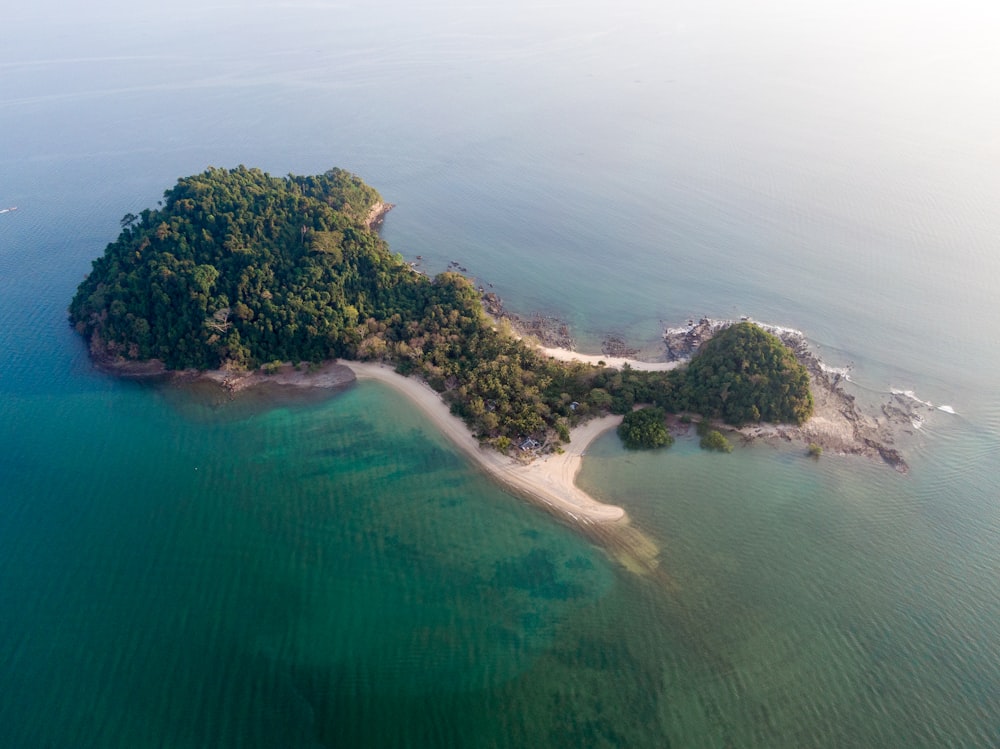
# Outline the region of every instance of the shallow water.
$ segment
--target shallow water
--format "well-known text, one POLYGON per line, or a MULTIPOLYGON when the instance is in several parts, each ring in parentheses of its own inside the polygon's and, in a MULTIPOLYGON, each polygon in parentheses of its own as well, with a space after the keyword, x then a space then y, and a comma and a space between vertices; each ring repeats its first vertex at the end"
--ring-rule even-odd
POLYGON ((737 3, 530 6, 290 3, 126 9, 105 1, 83 12, 43 3, 5 11, 0 58, 0 205, 20 208, 0 216, 0 745, 15 747, 388 746, 978 747, 999 744, 1000 490, 993 466, 1000 442, 995 295, 1000 112, 991 96, 996 12, 978 5, 774 3, 748 9, 737 3), (328 398, 251 396, 236 401, 112 380, 93 371, 64 314, 76 284, 118 229, 119 216, 152 205, 179 175, 243 163, 280 173, 314 173, 336 165, 355 170, 396 204, 382 231, 394 249, 435 273, 456 258, 519 312, 543 311, 568 320, 580 344, 595 350, 609 331, 652 351, 661 327, 699 315, 745 315, 802 329, 831 366, 851 366, 854 393, 875 408, 896 388, 928 403, 921 429, 900 438, 912 470, 906 477, 867 461, 755 445, 712 456, 684 437, 666 454, 626 454, 611 434, 590 448, 580 481, 597 496, 620 504, 662 548, 660 578, 630 575, 582 535, 486 482, 396 394, 368 382, 328 398))

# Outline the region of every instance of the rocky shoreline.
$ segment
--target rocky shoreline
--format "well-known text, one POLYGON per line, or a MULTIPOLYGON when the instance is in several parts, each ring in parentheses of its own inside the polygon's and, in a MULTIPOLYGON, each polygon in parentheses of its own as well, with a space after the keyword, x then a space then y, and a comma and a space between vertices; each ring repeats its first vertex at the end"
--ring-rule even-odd
POLYGON ((382 223, 387 213, 395 207, 394 203, 378 202, 372 205, 364 222, 364 226, 369 230, 378 230, 382 223))
POLYGON ((805 450, 811 445, 818 445, 823 451, 880 459, 901 473, 907 473, 909 468, 902 454, 894 445, 896 433, 911 421, 900 411, 898 416, 893 416, 883 407, 883 417, 879 418, 863 413, 858 406, 854 396, 846 392, 818 364, 818 359, 811 355, 800 359, 810 373, 810 386, 815 403, 813 416, 801 426, 761 424, 743 427, 736 430, 745 441, 768 440, 803 443, 805 450))
POLYGON ((319 366, 302 364, 297 366, 290 363, 284 363, 279 366, 266 365, 256 370, 248 371, 211 370, 202 372, 178 373, 178 379, 182 381, 190 375, 189 381, 211 382, 217 384, 231 395, 262 385, 330 389, 345 386, 355 381, 356 377, 354 372, 349 366, 336 362, 327 362, 319 366))
MULTIPOLYGON (((824 451, 880 459, 901 473, 908 473, 908 466, 901 452, 894 446, 896 435, 914 422, 915 415, 901 403, 883 405, 881 417, 864 414, 853 395, 845 391, 844 386, 848 380, 841 372, 828 370, 811 348, 804 334, 798 330, 753 322, 776 336, 791 349, 810 374, 810 387, 814 400, 814 415, 801 426, 788 425, 756 424, 733 430, 745 441, 802 442, 805 450, 810 445, 817 445, 824 451)), ((668 358, 674 362, 689 359, 705 341, 736 321, 702 318, 698 321, 690 320, 686 326, 667 329, 663 334, 668 358)))
POLYGON ((493 292, 487 292, 481 289, 480 293, 483 306, 486 313, 495 320, 506 320, 518 336, 534 338, 542 347, 559 348, 573 350, 574 342, 566 322, 556 317, 543 315, 537 313, 527 317, 520 316, 505 309, 503 299, 493 292))
POLYGON ((233 397, 245 390, 263 385, 329 389, 341 387, 355 381, 356 375, 349 366, 333 361, 317 365, 283 363, 279 366, 266 365, 255 370, 245 371, 223 369, 209 370, 186 369, 182 370, 169 370, 161 360, 155 359, 140 361, 106 356, 93 356, 94 364, 100 371, 126 379, 181 384, 212 383, 233 397))

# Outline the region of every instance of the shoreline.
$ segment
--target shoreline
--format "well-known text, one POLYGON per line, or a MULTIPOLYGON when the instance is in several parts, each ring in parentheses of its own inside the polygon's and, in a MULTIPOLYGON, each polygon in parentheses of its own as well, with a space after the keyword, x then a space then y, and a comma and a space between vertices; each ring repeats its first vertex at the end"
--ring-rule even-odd
POLYGON ((345 361, 342 366, 351 370, 359 380, 371 380, 392 388, 406 397, 478 468, 503 489, 566 522, 600 547, 629 572, 654 579, 668 588, 677 589, 677 584, 660 565, 660 548, 654 540, 632 524, 624 508, 600 502, 577 486, 575 480, 582 466, 583 455, 595 439, 619 424, 622 416, 610 415, 593 419, 571 430, 571 442, 564 446, 564 453, 539 456, 527 465, 487 447, 482 447, 462 420, 452 414, 438 393, 421 380, 400 375, 393 368, 376 363, 345 361))
POLYGON ((289 363, 284 363, 275 371, 267 374, 262 368, 249 372, 231 372, 226 370, 186 371, 180 374, 179 378, 195 381, 206 381, 213 382, 232 394, 263 385, 285 386, 299 388, 318 388, 331 389, 350 384, 356 378, 338 361, 330 361, 316 367, 305 366, 297 369, 289 363))
MULTIPOLYGON (((602 504, 577 488, 574 481, 586 443, 617 424, 600 416, 574 428, 563 455, 544 454, 527 464, 493 450, 482 448, 463 421, 452 414, 438 393, 420 380, 399 375, 392 367, 366 362, 340 361, 296 368, 287 362, 268 374, 261 369, 250 372, 169 370, 159 361, 112 361, 94 355, 95 365, 102 371, 128 379, 212 382, 232 394, 261 385, 335 389, 358 379, 377 379, 408 396, 456 446, 493 478, 511 490, 576 522, 612 522, 626 517, 623 508, 602 504), (552 481, 553 473, 561 475, 559 482, 552 481), (591 431, 604 424, 595 435, 591 431)), ((802 425, 760 423, 737 427, 716 421, 714 428, 736 435, 744 443, 786 444, 798 442, 806 449, 812 442, 831 454, 862 456, 884 462, 902 474, 910 469, 900 451, 894 447, 896 428, 911 422, 914 414, 900 407, 883 406, 881 417, 869 416, 860 409, 854 397, 843 389, 846 378, 831 376, 797 331, 782 331, 784 341, 809 372, 814 414, 802 425)), ((561 361, 621 368, 626 365, 641 371, 666 371, 685 365, 685 360, 651 362, 599 354, 583 354, 567 348, 537 346, 540 354, 561 361)))
MULTIPOLYGON (((632 525, 624 507, 603 503, 575 485, 585 452, 596 438, 618 425, 623 418, 614 414, 594 418, 571 429, 571 442, 562 446, 564 452, 539 455, 527 463, 480 444, 463 420, 453 414, 439 393, 419 378, 400 375, 390 364, 337 360, 309 366, 283 364, 266 372, 263 368, 251 372, 183 370, 169 371, 158 361, 136 362, 103 360, 98 368, 122 377, 188 383, 209 382, 228 392, 231 398, 248 389, 264 386, 334 390, 360 380, 373 380, 402 394, 478 469, 507 492, 530 502, 583 533, 632 573, 656 577, 669 586, 676 585, 659 565, 659 548, 654 540, 632 525)), ((738 428, 718 423, 715 427, 739 435, 743 442, 773 444, 801 442, 804 447, 814 442, 832 453, 861 455, 882 460, 904 474, 908 469, 904 458, 892 445, 891 423, 862 414, 853 397, 842 390, 840 378, 830 378, 817 357, 802 344, 794 350, 808 370, 815 406, 813 416, 801 426, 756 424, 738 428)), ((560 361, 599 364, 620 369, 626 364, 636 370, 667 371, 684 365, 683 361, 646 362, 633 359, 596 354, 581 354, 566 348, 538 346, 539 353, 560 361)))
POLYGON ((343 366, 351 370, 359 380, 375 380, 403 394, 427 416, 435 427, 492 478, 513 492, 576 522, 583 524, 629 522, 623 507, 601 503, 575 486, 575 478, 582 465, 582 456, 591 442, 606 431, 617 426, 622 417, 608 416, 593 419, 571 431, 571 440, 563 454, 540 456, 526 466, 490 448, 482 447, 462 420, 452 414, 440 395, 422 381, 398 374, 390 367, 368 362, 343 361, 343 366))
POLYGON ((627 513, 621 506, 601 503, 575 485, 575 478, 582 465, 583 454, 594 439, 620 423, 622 416, 609 415, 592 419, 571 429, 571 442, 564 446, 563 454, 545 454, 526 464, 490 448, 483 448, 463 421, 452 413, 438 393, 420 379, 403 376, 389 366, 378 363, 341 360, 328 362, 318 367, 295 368, 288 362, 269 374, 260 369, 249 372, 235 372, 224 370, 167 370, 160 361, 152 361, 105 363, 102 369, 126 378, 164 380, 179 383, 211 382, 233 396, 248 389, 266 385, 302 388, 319 388, 332 389, 350 384, 356 380, 375 380, 401 393, 417 407, 443 435, 490 477, 512 492, 560 516, 582 525, 628 523, 627 513))
POLYGON ((363 224, 370 231, 377 231, 384 220, 386 214, 396 205, 381 201, 372 205, 363 224))
POLYGON ((656 579, 666 586, 677 587, 675 583, 659 565, 660 548, 654 540, 632 524, 624 507, 603 503, 576 486, 575 480, 582 466, 582 457, 594 440, 619 424, 622 417, 611 415, 595 418, 571 430, 571 441, 561 454, 546 454, 526 463, 481 445, 461 419, 452 414, 440 395, 422 380, 398 374, 391 366, 373 362, 339 360, 317 367, 296 369, 288 362, 270 375, 258 370, 253 372, 199 371, 161 372, 160 377, 178 383, 208 382, 235 396, 244 391, 260 386, 334 389, 359 381, 375 381, 400 393, 409 401, 479 470, 506 492, 528 502, 570 526, 597 545, 629 572, 656 579))
MULTIPOLYGON (((889 404, 882 405, 882 417, 873 417, 861 409, 854 396, 843 388, 850 380, 841 373, 827 369, 802 332, 796 329, 759 322, 744 316, 741 320, 747 320, 778 337, 792 352, 809 373, 814 409, 812 416, 802 425, 760 423, 737 427, 719 422, 713 424, 714 428, 736 434, 746 443, 761 441, 767 444, 801 442, 805 450, 814 443, 825 451, 841 455, 855 455, 884 462, 904 475, 910 470, 903 455, 894 445, 897 434, 916 417, 912 410, 889 404)), ((687 326, 665 329, 663 336, 670 361, 685 362, 707 341, 718 332, 738 321, 729 319, 712 319, 703 317, 697 323, 690 319, 687 326)))
POLYGON ((683 361, 667 361, 651 362, 622 357, 617 357, 598 354, 583 354, 565 348, 538 346, 539 351, 544 355, 557 361, 570 362, 578 362, 595 365, 602 363, 609 368, 621 369, 626 365, 635 370, 648 371, 668 371, 683 366, 683 361))
POLYGON ((260 386, 332 389, 348 385, 357 380, 374 380, 402 394, 426 416, 433 426, 489 476, 514 493, 579 524, 628 523, 627 513, 621 506, 601 503, 575 485, 585 451, 596 438, 619 424, 622 416, 609 415, 592 419, 571 429, 571 441, 561 454, 540 455, 528 464, 488 447, 483 447, 460 418, 452 414, 441 396, 422 380, 397 373, 391 366, 373 362, 337 360, 315 367, 297 369, 287 362, 269 375, 260 369, 250 372, 232 372, 224 370, 199 371, 195 370, 170 371, 153 362, 147 363, 140 372, 129 366, 109 367, 122 376, 153 379, 164 378, 177 383, 211 382, 232 395, 260 386))
POLYGON ((716 428, 733 431, 745 442, 761 441, 768 444, 799 442, 805 448, 814 443, 826 453, 861 456, 873 460, 881 460, 901 474, 908 473, 909 467, 901 452, 895 446, 895 432, 904 421, 908 424, 909 414, 902 411, 898 414, 892 414, 883 406, 883 418, 870 417, 859 408, 854 397, 842 389, 839 381, 831 379, 819 366, 819 360, 813 357, 805 362, 810 375, 810 390, 814 399, 814 413, 803 425, 789 425, 762 423, 735 428, 721 423, 716 428))

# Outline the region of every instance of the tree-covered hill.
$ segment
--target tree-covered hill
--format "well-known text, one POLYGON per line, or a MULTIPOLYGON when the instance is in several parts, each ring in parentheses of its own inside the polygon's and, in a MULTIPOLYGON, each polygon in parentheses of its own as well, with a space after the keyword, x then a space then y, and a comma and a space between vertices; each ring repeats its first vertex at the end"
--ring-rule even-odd
POLYGON ((124 217, 121 234, 93 264, 93 271, 80 285, 70 307, 71 323, 88 339, 94 356, 106 361, 161 359, 169 369, 252 368, 273 360, 320 361, 334 358, 390 360, 400 372, 420 374, 480 436, 503 448, 526 436, 542 442, 566 438, 568 426, 595 412, 627 413, 635 403, 651 403, 668 411, 695 410, 736 423, 751 420, 801 421, 809 413, 808 377, 787 349, 755 327, 738 326, 717 338, 685 371, 643 372, 558 362, 543 356, 486 316, 471 281, 450 271, 431 279, 415 272, 368 227, 369 211, 382 201, 378 193, 355 176, 337 168, 315 177, 273 177, 259 170, 241 167, 231 170, 213 168, 182 180, 165 193, 161 208, 124 217))
POLYGON ((691 410, 737 425, 753 422, 802 423, 813 413, 813 399, 809 389, 809 375, 805 368, 776 336, 749 322, 740 322, 721 331, 705 344, 687 367, 688 406, 691 410))
POLYGON ((93 271, 79 288, 69 310, 76 329, 91 338, 95 354, 139 359, 160 358, 171 368, 214 368, 224 364, 249 367, 275 358, 320 359, 349 354, 356 342, 358 322, 398 304, 398 297, 412 296, 413 275, 363 223, 372 205, 380 200, 378 193, 351 174, 335 169, 319 176, 274 178, 258 170, 241 167, 233 170, 213 169, 182 180, 165 193, 162 208, 124 217, 122 234, 93 265, 93 271))

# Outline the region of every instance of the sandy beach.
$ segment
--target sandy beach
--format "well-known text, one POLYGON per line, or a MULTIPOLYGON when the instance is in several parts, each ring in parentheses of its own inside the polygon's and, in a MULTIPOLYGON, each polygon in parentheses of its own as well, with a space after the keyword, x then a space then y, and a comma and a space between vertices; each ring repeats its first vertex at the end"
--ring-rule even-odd
MULTIPOLYGON (((401 376, 390 365, 368 362, 339 361, 325 363, 318 367, 294 367, 287 362, 268 374, 262 370, 232 372, 226 370, 166 372, 175 381, 209 381, 233 394, 264 385, 303 388, 334 388, 347 385, 356 379, 373 379, 391 387, 408 397, 445 436, 492 478, 514 493, 528 499, 577 524, 588 525, 627 522, 624 508, 599 502, 576 486, 575 478, 581 467, 583 454, 594 438, 620 424, 621 416, 607 416, 591 420, 571 431, 571 443, 565 446, 564 453, 540 456, 527 465, 488 447, 482 447, 463 421, 452 414, 440 395, 418 378, 401 376)), ((121 375, 142 376, 164 375, 163 363, 154 362, 140 369, 121 362, 112 369, 121 375)))
POLYGON ((621 416, 606 416, 589 421, 571 431, 571 443, 563 446, 565 453, 540 456, 526 466, 488 447, 481 447, 463 422, 452 414, 440 396, 422 381, 397 374, 391 367, 378 364, 346 361, 342 365, 352 370, 359 379, 373 379, 404 394, 465 454, 490 477, 510 492, 544 508, 560 519, 567 521, 604 549, 619 563, 630 572, 658 580, 661 584, 674 588, 676 584, 659 564, 659 548, 655 541, 633 525, 622 507, 601 503, 576 486, 575 479, 582 465, 582 457, 595 438, 620 424, 621 416))
MULTIPOLYGON (((620 424, 621 416, 609 416, 593 419, 571 430, 571 443, 564 445, 564 453, 538 456, 528 464, 490 448, 482 447, 463 421, 452 414, 444 400, 421 379, 399 375, 391 365, 341 360, 311 367, 295 367, 287 362, 266 375, 262 370, 233 372, 221 370, 203 372, 187 371, 168 374, 175 383, 211 382, 235 397, 251 388, 268 387, 287 387, 299 389, 332 389, 349 385, 356 380, 374 380, 403 394, 477 467, 506 490, 549 512, 555 517, 570 524, 604 549, 625 568, 637 574, 656 577, 669 586, 674 584, 659 565, 659 547, 652 539, 631 524, 624 509, 615 505, 602 503, 576 486, 575 479, 582 465, 583 455, 595 438, 620 424)), ((153 375, 163 366, 150 368, 153 375)))
POLYGON ((608 416, 592 420, 571 431, 571 442, 562 455, 541 456, 526 466, 490 448, 481 447, 462 420, 452 414, 440 396, 422 381, 400 375, 390 367, 374 363, 342 362, 360 379, 374 379, 393 388, 407 396, 447 437, 489 475, 510 490, 578 523, 605 523, 626 520, 626 514, 622 507, 600 503, 576 486, 575 478, 582 464, 582 456, 589 444, 602 433, 617 426, 622 417, 608 416))
POLYGON ((567 349, 541 346, 539 350, 545 355, 556 360, 570 362, 576 361, 595 365, 602 363, 608 367, 620 369, 627 363, 632 369, 647 371, 665 371, 675 369, 683 364, 677 361, 669 362, 648 362, 631 359, 595 354, 583 354, 567 349))

